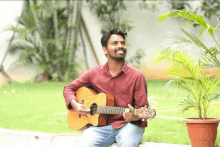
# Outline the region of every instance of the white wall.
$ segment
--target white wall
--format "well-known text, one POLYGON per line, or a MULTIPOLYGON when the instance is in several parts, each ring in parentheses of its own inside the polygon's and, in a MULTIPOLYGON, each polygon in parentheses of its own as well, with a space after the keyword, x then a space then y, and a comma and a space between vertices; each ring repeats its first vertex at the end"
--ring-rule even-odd
MULTIPOLYGON (((16 25, 16 23, 15 18, 19 16, 20 16, 22 8, 22 1, 0 1, 0 17, 1 21, 0 26, 0 48, 1 46, 0 53, 0 64, 2 60, 8 46, 8 43, 13 33, 8 31, 3 31, 8 27, 6 26, 12 25, 16 25)), ((11 62, 15 61, 15 58, 11 56, 12 57, 7 57, 7 58, 4 64, 6 70, 7 70, 11 62)))
MULTIPOLYGON (((170 11, 170 5, 163 1, 156 1, 157 6, 159 10, 154 12, 148 9, 140 9, 139 5, 141 1, 125 1, 127 6, 127 10, 123 12, 122 17, 133 21, 134 28, 128 32, 128 37, 127 39, 129 44, 128 49, 127 59, 129 59, 135 52, 138 48, 144 49, 146 55, 142 61, 143 67, 145 70, 146 77, 152 79, 168 78, 168 76, 163 69, 169 65, 166 63, 160 63, 156 64, 156 65, 152 63, 152 58, 156 53, 155 49, 161 49, 164 45, 164 41, 167 39, 171 39, 168 32, 173 32, 182 35, 184 35, 179 28, 183 28, 188 31, 194 34, 198 35, 202 27, 196 27, 196 28, 192 26, 188 27, 183 24, 188 21, 178 19, 170 18, 163 22, 159 22, 157 18, 159 16, 166 12, 170 11)), ((101 31, 102 24, 98 18, 96 17, 94 12, 90 12, 88 6, 84 5, 83 14, 87 24, 91 37, 102 65, 107 61, 101 49, 100 39, 101 35, 100 31, 101 31)), ((212 39, 204 30, 204 35, 199 38, 209 47, 215 45, 212 39)), ((197 59, 199 54, 201 51, 192 47, 187 50, 191 55, 197 59)), ((214 27, 219 23, 215 17, 210 20, 205 19, 214 27)), ((198 8, 196 7, 202 4, 198 1, 193 1, 189 3, 191 3, 192 9, 198 8)), ((216 33, 215 35, 218 40, 220 36, 216 33)))
MULTIPOLYGON (((0 63, 1 63, 8 47, 9 41, 11 38, 13 34, 13 32, 4 30, 11 25, 16 26, 16 18, 19 17, 22 11, 23 1, 0 1, 0 17, 1 21, 0 26, 0 63)), ((35 66, 28 64, 27 64, 23 66, 9 66, 11 65, 18 60, 18 54, 13 55, 9 54, 8 54, 3 64, 4 68, 13 80, 18 81, 25 81, 29 79, 35 77, 33 76, 37 73, 37 69, 35 66)), ((0 84, 4 83, 6 82, 1 73, 0 75, 0 84)))
MULTIPOLYGON (((128 37, 127 39, 129 44, 128 49, 127 59, 131 57, 135 52, 139 48, 144 49, 146 55, 142 62, 148 71, 148 74, 156 74, 151 71, 155 71, 157 69, 163 69, 167 64, 159 64, 155 65, 151 63, 152 56, 156 54, 155 49, 160 49, 164 41, 169 38, 167 32, 171 31, 183 35, 179 29, 179 28, 183 28, 195 34, 199 34, 201 28, 199 27, 194 28, 193 26, 189 27, 183 24, 184 20, 174 19, 170 18, 162 23, 158 21, 157 17, 166 12, 170 10, 166 2, 156 1, 156 3, 159 11, 153 12, 147 9, 140 9, 139 5, 141 1, 125 1, 126 5, 128 6, 126 11, 121 16, 133 21, 134 28, 128 32, 128 37)), ((107 61, 105 56, 103 52, 102 52, 100 40, 102 36, 101 33, 102 23, 99 18, 97 18, 95 13, 91 11, 84 0, 82 13, 94 46, 99 60, 102 65, 107 61)), ((15 24, 15 18, 20 15, 22 6, 22 1, 0 1, 0 19, 1 17, 0 30, 1 30, 9 24, 15 24)), ((37 73, 37 69, 29 64, 28 68, 26 66, 19 70, 13 70, 8 68, 12 62, 16 60, 16 56, 9 55, 6 60, 4 64, 6 71, 14 78, 19 80, 19 75, 23 80, 19 81, 24 81, 32 77, 37 73)), ((12 33, 7 32, 1 32, 0 35, 0 61, 2 59, 12 33)), ((87 56, 89 63, 90 68, 96 66, 96 62, 89 43, 86 37, 85 31, 83 31, 83 35, 86 43, 87 52, 87 56)), ((85 63, 83 53, 82 44, 80 40, 81 45, 77 53, 78 61, 83 69, 85 70, 85 63)), ((213 45, 211 38, 207 37, 209 35, 205 35, 201 37, 207 46, 213 45)), ((215 27, 218 22, 214 17, 213 19, 209 20, 211 24, 215 27)), ((198 50, 194 51, 191 48, 190 52, 194 57, 198 57, 198 50)), ((201 3, 196 1, 191 3, 194 8, 201 3)), ((219 39, 219 35, 216 34, 217 39, 219 39)))

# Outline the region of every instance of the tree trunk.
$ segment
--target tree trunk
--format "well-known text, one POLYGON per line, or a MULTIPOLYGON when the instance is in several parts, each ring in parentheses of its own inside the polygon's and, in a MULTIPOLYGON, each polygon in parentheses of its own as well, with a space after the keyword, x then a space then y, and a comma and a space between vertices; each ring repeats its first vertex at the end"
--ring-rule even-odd
POLYGON ((0 67, 0 73, 2 73, 4 77, 8 80, 9 83, 12 83, 13 81, 7 73, 7 71, 6 73, 2 65, 0 67))
MULTIPOLYGON (((3 76, 5 76, 9 81, 9 83, 12 83, 13 81, 4 69, 3 66, 3 64, 9 51, 9 47, 10 48, 15 35, 15 31, 14 31, 12 36, 9 42, 9 44, 4 56, 1 62, 0 67, 0 72, 2 72, 3 76)), ((18 25, 17 23, 16 28, 18 25)))
POLYGON ((75 27, 76 29, 75 23, 76 25, 76 19, 77 5, 75 5, 79 2, 78 1, 74 1, 73 7, 71 7, 73 10, 71 15, 72 19, 71 17, 71 23, 70 27, 71 25, 70 31, 71 29, 70 44, 70 49, 69 47, 70 51, 69 49, 68 61, 71 63, 75 62, 74 61, 74 58, 73 53, 74 55, 74 50, 75 40, 77 32, 74 31, 76 31, 75 27))
POLYGON ((72 34, 72 31, 73 33, 72 28, 72 21, 73 7, 73 0, 70 0, 69 5, 69 10, 68 19, 68 23, 67 25, 68 29, 66 43, 66 48, 68 51, 67 50, 68 56, 66 59, 67 59, 67 69, 69 69, 69 65, 68 67, 70 60, 69 61, 70 56, 69 58, 70 51, 73 46, 72 47, 73 42, 72 44, 72 38, 71 40, 72 36, 71 38, 72 34))
POLYGON ((80 27, 79 31, 82 43, 83 47, 84 55, 85 60, 87 69, 88 71, 89 67, 87 57, 87 53, 84 41, 82 33, 81 27, 80 27))
POLYGON ((50 58, 49 59, 49 55, 46 48, 46 44, 43 39, 42 36, 42 31, 38 18, 36 13, 33 7, 34 3, 33 0, 30 0, 31 8, 31 10, 33 14, 36 25, 37 31, 38 29, 40 39, 42 43, 42 48, 47 62, 49 62, 50 58))
POLYGON ((63 49, 64 51, 64 59, 65 59, 63 63, 63 67, 67 68, 68 64, 68 52, 69 38, 69 31, 70 25, 69 21, 70 17, 70 0, 67 0, 67 7, 66 5, 67 9, 67 24, 65 32, 66 30, 65 34, 66 33, 65 39, 66 41, 63 49))
POLYGON ((42 35, 43 37, 43 31, 42 29, 36 13, 34 9, 34 1, 32 0, 30 0, 30 5, 31 5, 30 7, 33 14, 36 26, 37 29, 39 33, 39 37, 41 41, 42 45, 42 49, 44 53, 45 58, 48 65, 48 69, 52 72, 54 72, 53 66, 49 63, 50 59, 47 49, 47 45, 45 41, 44 42, 42 35))
POLYGON ((91 47, 97 63, 97 65, 100 65, 100 63, 97 55, 95 49, 91 40, 91 37, 90 36, 87 28, 83 18, 81 14, 81 18, 83 25, 85 32, 86 30, 87 37, 89 41, 91 47))
POLYGON ((76 1, 76 4, 74 4, 78 6, 76 8, 75 15, 76 17, 74 22, 75 26, 74 40, 73 55, 73 62, 75 62, 75 56, 77 48, 78 38, 78 33, 81 28, 82 21, 81 20, 81 13, 82 5, 82 1, 76 1))
MULTIPOLYGON (((59 39, 59 35, 58 22, 57 11, 56 4, 55 0, 52 0, 53 12, 53 19, 54 27, 55 35, 54 33, 55 39, 55 50, 60 50, 61 48, 59 39)), ((62 74, 59 59, 56 64, 57 67, 56 70, 58 74, 60 80, 64 79, 63 78, 62 74)), ((57 55, 57 58, 59 58, 59 55, 57 55)))

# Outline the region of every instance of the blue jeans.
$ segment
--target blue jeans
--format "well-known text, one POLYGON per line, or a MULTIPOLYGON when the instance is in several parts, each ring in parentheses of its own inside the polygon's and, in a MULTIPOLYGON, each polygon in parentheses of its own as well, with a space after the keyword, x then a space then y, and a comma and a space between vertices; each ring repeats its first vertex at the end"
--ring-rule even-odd
POLYGON ((78 143, 77 147, 107 147, 112 144, 116 141, 117 143, 117 147, 137 147, 138 145, 141 141, 143 137, 144 130, 145 129, 137 125, 131 123, 127 123, 126 125, 121 128, 117 129, 113 129, 111 125, 106 126, 102 127, 96 127, 92 126, 87 129, 83 131, 83 134, 78 143))

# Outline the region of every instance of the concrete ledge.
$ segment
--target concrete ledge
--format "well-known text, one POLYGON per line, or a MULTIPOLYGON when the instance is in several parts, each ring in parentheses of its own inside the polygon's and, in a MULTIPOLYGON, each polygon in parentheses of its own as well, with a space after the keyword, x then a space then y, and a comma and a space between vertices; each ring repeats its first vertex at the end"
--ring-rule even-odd
MULTIPOLYGON (((78 141, 80 137, 73 133, 65 134, 57 134, 43 133, 26 131, 22 131, 6 129, 0 128, 0 147, 55 147, 68 146, 75 147, 75 146, 78 141)), ((190 147, 190 145, 169 144, 163 143, 143 142, 142 142, 141 143, 139 146, 140 147, 190 147)), ((117 145, 116 143, 110 146, 111 147, 117 147, 117 145)))
MULTIPOLYGON (((163 143, 148 142, 141 142, 141 144, 137 147, 191 147, 191 145, 185 145, 177 144, 163 143)), ((108 147, 117 147, 117 144, 116 143, 110 146, 108 147)))
POLYGON ((0 128, 0 147, 57 147, 70 145, 73 147, 77 143, 79 136, 75 136, 75 134, 74 133, 68 134, 56 134, 44 133, 25 131, 20 131, 16 130, 4 129, 0 128))

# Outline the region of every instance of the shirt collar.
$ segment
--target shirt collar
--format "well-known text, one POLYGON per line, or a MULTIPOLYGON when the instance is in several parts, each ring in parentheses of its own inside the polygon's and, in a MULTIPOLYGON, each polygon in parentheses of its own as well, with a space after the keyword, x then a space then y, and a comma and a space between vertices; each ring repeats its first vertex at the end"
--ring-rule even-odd
POLYGON ((124 62, 124 63, 121 70, 122 71, 126 74, 127 74, 127 70, 128 66, 126 62, 124 62))
MULTIPOLYGON (((106 62, 103 66, 102 65, 100 69, 104 71, 105 73, 109 73, 108 62, 106 62)), ((120 72, 122 72, 122 71, 126 74, 127 74, 127 70, 128 66, 126 62, 125 61, 120 72)))

